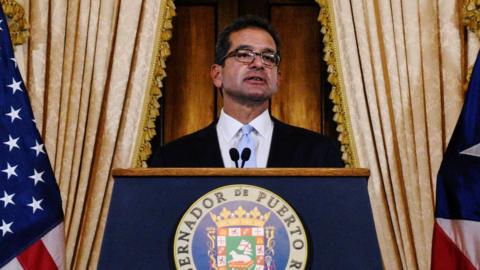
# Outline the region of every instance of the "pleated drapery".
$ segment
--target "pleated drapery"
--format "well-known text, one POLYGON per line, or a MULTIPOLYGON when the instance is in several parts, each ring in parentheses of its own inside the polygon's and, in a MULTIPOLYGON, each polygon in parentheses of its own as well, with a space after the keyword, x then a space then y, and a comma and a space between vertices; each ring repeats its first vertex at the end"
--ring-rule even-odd
POLYGON ((451 1, 412 0, 370 1, 343 0, 337 1, 319 1, 321 7, 330 8, 330 23, 334 28, 335 36, 328 46, 336 53, 337 61, 329 63, 336 72, 333 82, 340 89, 337 95, 343 97, 346 115, 343 124, 351 130, 349 145, 354 145, 355 166, 370 168, 369 193, 374 215, 375 223, 385 269, 429 269, 434 212, 436 175, 448 142, 463 104, 464 87, 469 61, 474 61, 478 46, 466 39, 462 19, 462 3, 451 1))
MULTIPOLYGON (((157 51, 156 42, 161 36, 159 29, 168 29, 172 21, 168 19, 174 11, 172 1, 150 0, 139 1, 97 0, 86 1, 80 0, 64 1, 53 0, 49 1, 17 1, 25 10, 30 26, 30 36, 28 42, 16 48, 16 54, 27 85, 38 127, 43 135, 47 151, 60 187, 65 215, 67 269, 96 269, 110 197, 112 182, 110 171, 112 167, 133 167, 137 149, 137 135, 143 133, 144 111, 149 108, 145 102, 151 99, 152 80, 159 79, 153 73, 154 67, 162 56, 157 51)), ((158 97, 158 91, 152 96, 158 97)))

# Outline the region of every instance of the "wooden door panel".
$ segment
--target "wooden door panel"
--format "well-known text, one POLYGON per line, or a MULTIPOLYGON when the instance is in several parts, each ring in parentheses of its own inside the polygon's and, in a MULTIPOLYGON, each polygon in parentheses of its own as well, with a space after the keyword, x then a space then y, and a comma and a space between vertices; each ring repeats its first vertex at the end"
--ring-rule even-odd
POLYGON ((215 5, 192 5, 190 6, 177 6, 177 15, 174 19, 173 35, 170 42, 171 54, 167 61, 167 76, 164 91, 164 143, 168 142, 174 139, 197 130, 207 125, 214 118, 215 110, 215 91, 210 78, 210 66, 213 62, 214 57, 215 31, 215 5))
POLYGON ((321 131, 321 127, 322 105, 321 101, 322 97, 321 80, 321 46, 319 22, 315 21, 319 11, 311 6, 295 5, 280 5, 271 7, 271 22, 276 27, 280 34, 282 41, 282 46, 281 50, 282 58, 280 68, 282 75, 281 84, 278 93, 274 95, 271 105, 272 114, 276 117, 288 123, 319 132, 321 131))

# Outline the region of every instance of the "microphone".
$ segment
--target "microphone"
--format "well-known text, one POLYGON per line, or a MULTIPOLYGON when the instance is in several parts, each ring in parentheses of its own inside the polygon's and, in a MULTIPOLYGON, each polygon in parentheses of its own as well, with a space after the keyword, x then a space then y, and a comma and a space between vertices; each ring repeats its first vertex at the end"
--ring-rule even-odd
POLYGON ((251 153, 251 149, 247 147, 243 149, 241 155, 242 162, 241 164, 241 168, 243 168, 245 164, 245 162, 249 160, 251 153))
POLYGON ((234 161, 236 168, 238 168, 239 153, 237 149, 236 148, 232 148, 229 150, 229 154, 232 161, 234 161))

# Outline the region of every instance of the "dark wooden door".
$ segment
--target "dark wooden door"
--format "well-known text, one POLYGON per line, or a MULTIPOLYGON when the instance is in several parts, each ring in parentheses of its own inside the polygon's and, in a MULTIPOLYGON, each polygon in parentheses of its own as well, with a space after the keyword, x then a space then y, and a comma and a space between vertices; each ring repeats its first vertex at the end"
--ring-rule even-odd
POLYGON ((319 23, 317 19, 319 12, 319 5, 313 0, 241 0, 237 1, 217 0, 175 0, 177 16, 173 20, 174 29, 170 45, 172 54, 167 61, 167 77, 164 82, 163 95, 161 99, 161 114, 157 122, 157 136, 151 144, 155 147, 208 125, 218 114, 221 104, 221 98, 211 81, 209 74, 210 67, 214 60, 214 50, 217 33, 238 16, 248 14, 256 14, 269 19, 279 32, 282 42, 282 62, 280 68, 283 79, 278 92, 271 100, 271 111, 274 116, 288 123, 316 131, 334 137, 336 136, 335 125, 332 119, 331 103, 328 97, 331 87, 326 81, 327 75, 326 66, 323 60, 323 46, 319 23))

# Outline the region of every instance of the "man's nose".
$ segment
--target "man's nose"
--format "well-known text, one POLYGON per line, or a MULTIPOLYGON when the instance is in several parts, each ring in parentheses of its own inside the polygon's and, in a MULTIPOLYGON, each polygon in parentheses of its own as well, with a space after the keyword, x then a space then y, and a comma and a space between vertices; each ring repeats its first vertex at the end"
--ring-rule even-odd
POLYGON ((250 67, 255 68, 262 68, 264 67, 261 55, 256 54, 253 60, 250 64, 250 67))

